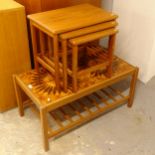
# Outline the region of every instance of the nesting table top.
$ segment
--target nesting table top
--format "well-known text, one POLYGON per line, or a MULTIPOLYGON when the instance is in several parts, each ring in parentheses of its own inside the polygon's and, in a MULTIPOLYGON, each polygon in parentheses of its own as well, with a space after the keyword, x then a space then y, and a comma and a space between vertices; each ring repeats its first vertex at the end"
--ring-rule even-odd
POLYGON ((82 5, 78 5, 60 9, 45 12, 29 15, 28 17, 31 21, 40 27, 44 28, 50 32, 54 34, 58 34, 73 30, 79 29, 85 27, 101 23, 113 20, 115 20, 118 16, 110 12, 106 11, 102 9, 89 4, 80 4, 82 5))

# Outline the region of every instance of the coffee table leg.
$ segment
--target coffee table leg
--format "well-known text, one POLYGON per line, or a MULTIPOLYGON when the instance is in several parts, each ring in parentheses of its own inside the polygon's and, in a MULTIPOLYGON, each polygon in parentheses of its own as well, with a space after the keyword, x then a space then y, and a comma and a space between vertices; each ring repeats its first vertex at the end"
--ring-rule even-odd
POLYGON ((58 39, 57 35, 54 35, 53 40, 53 50, 54 56, 55 70, 55 77, 57 90, 60 91, 60 87, 59 74, 59 58, 58 51, 59 53, 58 48, 59 50, 58 45, 58 39))
POLYGON ((128 103, 128 107, 132 107, 135 93, 136 84, 139 70, 140 69, 136 68, 134 74, 132 76, 130 88, 129 97, 128 103))
POLYGON ((13 74, 13 79, 15 91, 17 103, 18 104, 18 108, 20 116, 24 116, 24 108, 22 99, 21 90, 17 83, 16 78, 15 74, 14 76, 13 74))
POLYGON ((45 151, 48 151, 49 149, 48 133, 48 124, 47 117, 47 113, 45 109, 40 109, 40 116, 42 129, 43 141, 45 151))
POLYGON ((115 46, 116 34, 113 35, 111 35, 109 39, 109 43, 108 47, 109 45, 108 53, 109 65, 107 69, 107 74, 106 74, 109 79, 112 75, 112 71, 113 73, 112 68, 113 60, 114 50, 115 46))

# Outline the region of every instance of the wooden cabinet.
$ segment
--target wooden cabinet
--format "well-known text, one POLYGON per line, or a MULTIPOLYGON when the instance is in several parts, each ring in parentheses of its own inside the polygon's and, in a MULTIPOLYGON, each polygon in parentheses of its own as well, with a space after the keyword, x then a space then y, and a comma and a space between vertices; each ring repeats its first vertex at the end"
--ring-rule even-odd
POLYGON ((3 112, 7 110, 16 106, 16 101, 15 94, 12 77, 13 74, 22 72, 27 70, 30 69, 30 65, 29 50, 27 33, 26 18, 24 8, 23 6, 11 0, 1 0, 0 3, 0 112, 3 112))
POLYGON ((26 7, 26 10, 27 14, 28 14, 44 11, 55 9, 61 8, 73 5, 84 3, 90 3, 97 6, 101 6, 101 0, 15 0, 20 3, 26 7))

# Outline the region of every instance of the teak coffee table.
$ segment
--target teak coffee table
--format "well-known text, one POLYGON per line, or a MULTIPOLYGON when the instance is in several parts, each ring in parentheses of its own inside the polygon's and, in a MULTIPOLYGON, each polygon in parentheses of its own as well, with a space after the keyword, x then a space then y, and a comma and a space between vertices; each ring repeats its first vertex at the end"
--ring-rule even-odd
POLYGON ((45 68, 55 76, 57 90, 59 91, 61 90, 60 85, 60 72, 59 55, 60 51, 59 40, 59 35, 71 31, 93 26, 98 24, 103 23, 110 21, 116 20, 118 16, 110 12, 108 12, 102 9, 89 4, 81 4, 83 5, 78 5, 61 9, 54 10, 36 14, 30 15, 27 17, 30 19, 31 31, 32 42, 35 67, 36 70, 39 70, 39 65, 43 66, 45 68), (44 58, 45 54, 45 52, 47 49, 46 44, 48 44, 48 49, 49 56, 52 51, 53 55, 53 60, 49 59, 49 57, 44 58), (38 41, 38 36, 40 36, 40 41, 38 41), (41 56, 38 55, 39 51, 41 56), (52 45, 53 47, 50 46, 52 45))
POLYGON ((66 94, 65 92, 57 93, 55 90, 56 85, 54 80, 52 76, 43 70, 43 74, 39 74, 34 70, 24 73, 18 75, 14 75, 14 82, 15 86, 18 105, 20 115, 23 116, 24 114, 24 108, 30 106, 33 110, 37 111, 40 117, 42 129, 44 147, 45 151, 49 150, 49 139, 57 136, 94 118, 127 102, 129 107, 131 107, 133 103, 135 89, 137 78, 138 72, 138 68, 131 65, 119 58, 115 56, 113 64, 113 68, 114 72, 111 78, 107 78, 104 74, 100 75, 96 75, 88 80, 83 82, 81 81, 80 88, 78 92, 74 93, 69 89, 66 94), (116 83, 130 77, 131 79, 130 90, 128 95, 125 94, 118 89, 114 88, 112 85, 116 83), (23 97, 23 92, 27 95, 32 102, 25 101, 23 97))

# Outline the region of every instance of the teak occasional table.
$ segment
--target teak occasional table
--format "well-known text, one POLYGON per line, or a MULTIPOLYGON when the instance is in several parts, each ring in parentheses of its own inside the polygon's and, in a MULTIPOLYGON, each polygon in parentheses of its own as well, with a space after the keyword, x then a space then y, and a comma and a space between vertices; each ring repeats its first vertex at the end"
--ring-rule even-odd
MULTIPOLYGON (((101 68, 108 67, 108 76, 110 77, 112 73, 111 70, 111 65, 107 66, 111 60, 112 62, 113 56, 115 41, 115 40, 111 38, 115 38, 117 32, 119 31, 114 28, 118 25, 116 21, 108 21, 110 22, 105 22, 100 24, 92 25, 94 26, 87 27, 69 32, 61 34, 60 37, 61 42, 62 46, 63 62, 63 68, 64 88, 65 92, 67 90, 68 82, 68 75, 70 75, 73 79, 73 91, 77 92, 77 84, 78 76, 82 76, 86 72, 92 72, 101 68), (94 64, 92 65, 94 66, 90 66, 79 72, 79 74, 78 74, 74 72, 78 72, 79 65, 78 58, 80 51, 78 47, 82 48, 81 47, 82 43, 85 50, 82 51, 82 52, 85 58, 88 56, 87 52, 88 53, 90 58, 90 53, 94 54, 97 53, 104 53, 102 47, 98 44, 95 43, 95 45, 93 41, 104 37, 109 36, 109 46, 108 44, 109 48, 107 50, 111 56, 108 60, 107 60, 102 57, 101 59, 102 59, 100 63, 94 64), (72 64, 74 64, 72 68, 73 69, 69 69, 67 59, 69 53, 68 50, 68 46, 72 47, 71 51, 72 53, 72 64), (74 57, 76 56, 77 58, 74 57)), ((86 61, 86 59, 84 60, 80 60, 82 63, 82 61, 86 61)), ((102 55, 98 56, 101 57, 101 56, 102 55)), ((94 57, 92 58, 95 59, 94 57)))
MULTIPOLYGON (((112 13, 106 11, 100 8, 93 6, 89 4, 81 4, 83 5, 79 5, 50 11, 27 16, 30 20, 33 51, 35 65, 35 69, 39 71, 39 65, 43 66, 45 68, 55 76, 56 84, 56 88, 59 92, 61 90, 60 85, 61 85, 60 80, 60 72, 59 55, 60 51, 59 40, 59 35, 70 31, 77 30, 87 27, 93 26, 102 23, 106 23, 106 22, 115 20, 118 16, 112 13), (50 53, 53 53, 53 60, 50 59, 50 53), (46 57, 46 53, 48 52, 47 56, 46 57), (40 38, 38 42, 38 37, 40 38)), ((113 39, 111 44, 113 50, 114 39, 113 39)), ((76 89, 73 90, 77 91, 76 89)), ((108 37, 108 32, 107 35, 108 37)), ((95 38, 98 39, 100 38, 95 38)))
POLYGON ((33 110, 37 110, 41 120, 44 148, 47 151, 49 148, 49 144, 48 139, 59 135, 96 117, 127 102, 128 102, 128 107, 131 107, 133 103, 135 89, 137 78, 138 72, 138 68, 133 66, 122 60, 116 57, 115 57, 113 65, 114 71, 113 75, 110 79, 103 75, 99 77, 95 76, 87 82, 87 84, 81 82, 81 89, 77 93, 73 93, 69 90, 67 93, 61 92, 60 94, 56 93, 57 94, 53 93, 53 89, 55 85, 55 81, 49 73, 45 72, 41 75, 34 70, 18 75, 14 75, 14 80, 17 98, 20 116, 24 116, 24 108, 29 106, 33 108, 33 110), (117 89, 111 86, 119 81, 131 77, 130 91, 128 95, 123 94, 117 87, 117 89), (22 90, 29 97, 32 102, 24 101, 21 94, 22 90), (92 109, 95 108, 95 110, 92 109))

